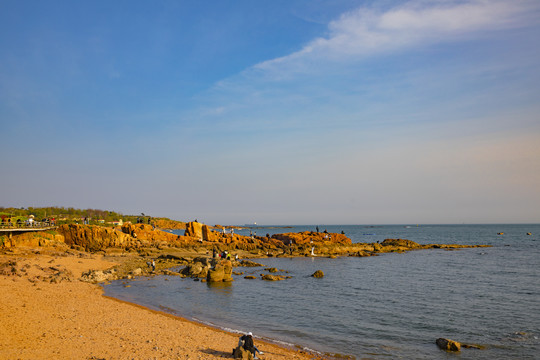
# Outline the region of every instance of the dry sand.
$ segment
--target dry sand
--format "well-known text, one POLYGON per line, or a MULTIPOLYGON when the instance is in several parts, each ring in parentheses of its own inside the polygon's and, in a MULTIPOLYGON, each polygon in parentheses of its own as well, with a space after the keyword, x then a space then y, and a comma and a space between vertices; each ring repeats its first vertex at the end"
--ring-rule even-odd
MULTIPOLYGON (((0 278, 0 359, 215 359, 232 358, 232 350, 237 344, 239 336, 136 305, 105 297, 100 286, 78 281, 83 271, 110 268, 116 264, 100 256, 88 256, 80 257, 75 254, 68 255, 42 250, 40 254, 28 249, 0 255, 0 264, 4 264, 3 273, 0 278), (16 265, 5 265, 10 261, 16 265), (14 267, 17 271, 12 273, 14 267)), ((260 359, 314 359, 313 355, 298 351, 287 349, 255 339, 255 343, 264 354, 260 359)))

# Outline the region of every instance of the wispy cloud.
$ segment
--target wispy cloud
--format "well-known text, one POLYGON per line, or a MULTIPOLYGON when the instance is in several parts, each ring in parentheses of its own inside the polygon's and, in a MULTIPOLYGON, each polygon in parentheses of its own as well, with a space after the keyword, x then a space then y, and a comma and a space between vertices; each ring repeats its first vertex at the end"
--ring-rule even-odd
POLYGON ((479 36, 482 32, 524 27, 538 22, 540 11, 540 2, 527 0, 519 1, 481 0, 457 1, 410 1, 401 6, 385 10, 363 7, 344 14, 328 24, 328 36, 314 39, 297 52, 260 63, 250 69, 251 73, 271 73, 274 77, 281 73, 307 71, 319 62, 344 62, 379 54, 419 46, 452 41, 465 37, 479 36))

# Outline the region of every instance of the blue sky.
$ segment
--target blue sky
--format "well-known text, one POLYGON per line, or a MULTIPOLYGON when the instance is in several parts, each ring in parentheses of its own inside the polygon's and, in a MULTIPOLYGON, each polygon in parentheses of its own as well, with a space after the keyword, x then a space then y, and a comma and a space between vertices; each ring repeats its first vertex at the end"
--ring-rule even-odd
POLYGON ((0 206, 67 206, 115 210, 127 214, 144 213, 181 220, 198 219, 210 224, 343 224, 540 222, 540 2, 536 1, 465 0, 461 1, 292 1, 91 1, 1 1, 0 6, 0 162, 0 206))

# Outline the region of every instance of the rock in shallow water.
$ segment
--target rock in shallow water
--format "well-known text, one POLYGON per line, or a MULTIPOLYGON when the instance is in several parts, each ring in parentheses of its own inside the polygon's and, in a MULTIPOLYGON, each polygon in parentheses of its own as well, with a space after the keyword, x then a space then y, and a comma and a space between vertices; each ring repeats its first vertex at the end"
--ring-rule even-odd
POLYGON ((458 342, 449 339, 441 338, 440 338, 436 340, 436 342, 437 346, 442 349, 448 351, 460 351, 461 349, 461 344, 458 342))

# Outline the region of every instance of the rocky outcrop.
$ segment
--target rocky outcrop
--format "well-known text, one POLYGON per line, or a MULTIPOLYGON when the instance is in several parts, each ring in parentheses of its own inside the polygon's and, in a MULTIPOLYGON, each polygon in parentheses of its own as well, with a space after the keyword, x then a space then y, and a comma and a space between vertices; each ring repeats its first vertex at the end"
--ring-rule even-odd
POLYGON ((185 235, 186 236, 192 237, 197 239, 204 240, 203 235, 203 226, 207 226, 203 224, 198 222, 190 222, 186 224, 185 235))
POLYGON ((443 350, 450 351, 460 351, 461 349, 461 344, 458 342, 448 339, 442 338, 438 338, 436 341, 437 346, 441 349, 443 350))
POLYGON ((296 245, 304 245, 311 244, 320 245, 322 244, 327 245, 331 244, 336 245, 338 244, 343 245, 349 245, 353 243, 348 237, 343 234, 331 233, 321 233, 306 231, 307 232, 292 233, 288 233, 278 234, 272 235, 272 238, 282 241, 283 243, 287 245, 291 244, 296 245))
POLYGON ((190 240, 184 236, 180 236, 167 232, 155 229, 150 225, 146 224, 134 224, 126 223, 121 228, 123 233, 128 234, 133 237, 141 241, 146 242, 152 245, 159 245, 160 242, 164 245, 177 245, 175 246, 186 244, 190 242, 190 240))
MULTIPOLYGON (((344 234, 307 232, 276 234, 271 237, 243 236, 235 234, 224 234, 218 231, 212 231, 210 226, 192 221, 187 227, 185 236, 178 236, 168 232, 158 230, 147 224, 125 224, 120 228, 113 228, 89 225, 63 225, 58 228, 58 236, 53 236, 54 241, 63 239, 68 246, 88 251, 99 251, 109 248, 138 249, 146 247, 152 247, 160 249, 167 247, 192 247, 194 251, 201 253, 214 249, 234 251, 238 250, 249 252, 251 256, 274 257, 283 256, 325 256, 333 257, 345 255, 362 257, 374 255, 378 253, 398 252, 425 249, 453 249, 484 246, 488 245, 439 245, 435 244, 421 245, 413 241, 402 239, 387 239, 381 243, 353 243, 344 234)), ((47 242, 41 240, 37 243, 41 245, 47 242)), ((247 262, 240 265, 245 266, 247 262)))
POLYGON ((317 278, 323 278, 324 276, 324 274, 322 270, 318 270, 314 272, 311 276, 317 278))
POLYGON ((70 246, 78 246, 87 251, 93 252, 103 250, 110 247, 123 248, 133 247, 136 243, 136 239, 129 235, 112 228, 90 225, 85 225, 71 224, 69 225, 63 225, 58 228, 59 233, 63 235, 65 239, 65 243, 70 246))
POLYGON ((184 222, 172 220, 164 218, 154 218, 150 221, 152 221, 156 227, 163 229, 185 229, 186 227, 186 223, 184 222))
POLYGON ((400 247, 410 249, 419 248, 420 246, 419 244, 413 241, 408 240, 404 239, 386 239, 380 244, 383 246, 387 246, 400 247))
POLYGON ((91 225, 80 225, 76 224, 64 225, 58 227, 58 232, 63 235, 66 244, 73 247, 78 247, 91 252, 100 251, 109 248, 135 249, 144 247, 183 246, 187 245, 191 243, 191 239, 184 236, 179 236, 166 232, 158 230, 154 230, 151 225, 143 224, 133 224, 127 223, 122 226, 120 231, 114 228, 91 225))
POLYGON ((6 248, 22 246, 27 247, 40 247, 60 245, 64 244, 64 238, 61 234, 57 234, 53 231, 35 231, 37 232, 17 233, 13 233, 11 238, 7 235, 0 235, 0 247, 6 247, 6 248))
POLYGON ((208 258, 200 257, 194 259, 192 263, 187 265, 185 268, 180 271, 181 276, 196 278, 206 278, 210 269, 210 262, 208 258))
POLYGON ((228 282, 233 281, 232 274, 232 262, 229 260, 217 260, 214 266, 208 270, 207 279, 208 282, 228 282))

